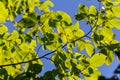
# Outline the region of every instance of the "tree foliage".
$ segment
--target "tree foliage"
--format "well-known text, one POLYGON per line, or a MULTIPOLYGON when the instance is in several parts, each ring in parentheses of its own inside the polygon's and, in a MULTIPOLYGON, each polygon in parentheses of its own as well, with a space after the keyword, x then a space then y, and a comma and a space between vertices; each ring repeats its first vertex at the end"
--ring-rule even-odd
POLYGON ((93 4, 89 7, 83 4, 78 5, 78 11, 75 15, 76 23, 73 23, 71 17, 67 13, 60 11, 53 11, 48 8, 55 5, 49 0, 42 1, 36 0, 0 0, 0 80, 51 80, 83 80, 81 79, 90 80, 98 80, 98 77, 101 76, 101 72, 99 71, 98 67, 102 66, 103 64, 110 65, 114 59, 114 53, 120 61, 120 42, 117 40, 115 40, 115 34, 112 29, 115 28, 119 30, 120 28, 120 8, 119 3, 120 5, 120 0, 98 0, 100 5, 98 10, 93 4), (46 72, 43 76, 39 77, 39 72, 40 74, 44 65, 40 59, 46 59, 50 60, 53 65, 55 65, 55 69, 46 72), (81 29, 82 25, 80 26, 81 21, 85 22, 88 27, 91 29, 86 33, 81 29), (5 25, 7 21, 13 23, 14 30, 11 33, 9 27, 5 25), (23 17, 18 21, 14 20, 20 15, 23 17), (44 51, 44 50, 48 50, 48 53, 41 53, 40 48, 44 51), (39 53, 42 56, 38 56, 39 53))

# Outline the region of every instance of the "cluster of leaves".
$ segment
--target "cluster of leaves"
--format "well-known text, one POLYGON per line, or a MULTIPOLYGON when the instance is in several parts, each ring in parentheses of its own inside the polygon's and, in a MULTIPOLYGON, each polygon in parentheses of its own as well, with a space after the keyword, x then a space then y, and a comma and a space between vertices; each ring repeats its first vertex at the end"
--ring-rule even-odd
POLYGON ((114 52, 116 52, 117 58, 120 59, 120 42, 116 40, 114 40, 115 36, 114 31, 113 33, 112 28, 115 28, 120 29, 120 19, 119 21, 120 14, 119 9, 120 11, 120 5, 119 7, 120 0, 105 0, 99 1, 99 4, 103 4, 103 8, 99 7, 99 9, 98 9, 93 5, 92 4, 89 8, 85 5, 81 4, 78 5, 79 12, 76 13, 75 18, 77 20, 75 24, 72 21, 70 16, 64 12, 60 11, 56 11, 56 12, 49 10, 51 9, 48 8, 53 6, 53 4, 50 0, 46 0, 42 2, 38 0, 0 0, 0 68, 0 79, 3 80, 39 80, 37 79, 46 80, 50 80, 48 79, 55 80, 64 80, 68 79, 71 80, 75 79, 76 80, 80 80, 83 78, 86 80, 98 80, 98 76, 102 75, 101 74, 98 68, 98 67, 104 65, 102 64, 110 65, 114 59, 114 52), (53 69, 55 70, 47 71, 40 79, 38 73, 40 73, 44 64, 43 64, 41 60, 43 58, 45 58, 51 60, 52 64, 57 68, 53 69), (80 27, 79 22, 80 22, 83 21, 87 23, 91 29, 85 34, 83 30, 80 27), (8 21, 13 22, 14 24, 14 28, 15 28, 10 34, 8 27, 4 24, 8 21), (42 46, 42 50, 48 50, 52 52, 46 53, 40 53, 39 49, 40 49, 39 45, 42 46), (22 15, 22 19, 18 21, 13 20, 15 19, 17 15, 22 15), (36 10, 37 8, 40 12, 40 14, 34 10, 36 10), (51 58, 46 57, 51 54, 52 54, 51 58), (42 56, 38 57, 39 52, 42 56), (39 46, 38 50, 34 49, 39 46), (74 51, 75 48, 78 51, 74 51))

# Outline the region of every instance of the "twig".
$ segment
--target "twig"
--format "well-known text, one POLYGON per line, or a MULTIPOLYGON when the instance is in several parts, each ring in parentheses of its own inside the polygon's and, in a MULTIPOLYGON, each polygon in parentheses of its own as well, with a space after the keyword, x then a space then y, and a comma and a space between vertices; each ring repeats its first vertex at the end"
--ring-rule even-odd
MULTIPOLYGON (((31 60, 19 62, 18 63, 8 64, 0 65, 0 67, 4 67, 9 66, 17 65, 25 63, 27 63, 40 59, 44 58, 49 55, 54 53, 55 52, 60 48, 65 48, 63 47, 67 46, 68 43, 67 43, 63 45, 61 45, 55 50, 45 54, 45 55, 42 56, 31 60)), ((91 30, 92 31, 92 27, 91 29, 87 34, 77 39, 70 42, 69 43, 75 42, 83 38, 89 34, 90 34, 91 30)))
POLYGON ((51 58, 45 57, 44 58, 53 62, 54 62, 51 58))
MULTIPOLYGON (((70 42, 65 43, 67 44, 61 45, 55 50, 45 54, 45 55, 42 56, 31 60, 19 62, 18 63, 8 64, 0 65, 0 67, 4 67, 9 66, 17 65, 25 63, 28 63, 39 59, 46 58, 46 56, 47 56, 54 53, 55 52, 60 48, 65 48, 63 47, 67 46, 68 43, 72 43, 77 41, 89 35, 95 27, 97 25, 98 19, 98 13, 97 11, 97 16, 95 24, 92 28, 91 26, 90 32, 89 30, 87 34, 86 32, 86 34, 82 36, 77 39, 74 40, 70 42)), ((101 2, 99 5, 99 9, 100 11, 100 6, 101 2)))
POLYGON ((92 39, 92 38, 88 36, 84 36, 90 39, 92 39))
POLYGON ((28 52, 24 57, 22 61, 23 62, 27 56, 28 55, 30 54, 28 52))
MULTIPOLYGON (((40 59, 45 57, 55 52, 61 47, 63 46, 61 44, 57 49, 44 55, 42 56, 31 60, 19 62, 18 63, 8 64, 0 65, 0 67, 10 66, 17 65, 25 63, 27 63, 40 59)), ((65 47, 65 46, 64 45, 64 47, 65 47)))

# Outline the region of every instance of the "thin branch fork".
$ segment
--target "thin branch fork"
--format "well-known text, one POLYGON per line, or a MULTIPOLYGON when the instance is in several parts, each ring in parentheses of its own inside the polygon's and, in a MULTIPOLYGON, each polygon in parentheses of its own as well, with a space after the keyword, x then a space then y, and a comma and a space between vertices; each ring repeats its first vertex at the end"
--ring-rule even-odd
MULTIPOLYGON (((65 48, 63 47, 67 46, 68 43, 67 43, 63 45, 61 45, 55 50, 45 54, 45 55, 42 56, 31 60, 19 62, 17 63, 8 64, 0 65, 1 69, 3 67, 9 66, 12 66, 22 64, 27 63, 40 59, 44 58, 49 55, 54 53, 55 52, 60 48, 65 48)), ((75 42, 85 37, 85 36, 89 35, 92 30, 92 28, 88 33, 81 37, 77 39, 70 42, 69 43, 75 42)))
MULTIPOLYGON (((40 59, 44 58, 49 55, 54 53, 55 52, 60 48, 65 48, 63 47, 67 46, 68 43, 72 43, 77 41, 89 35, 95 27, 97 24, 98 19, 97 19, 95 24, 92 28, 91 26, 90 32, 89 30, 87 34, 86 32, 86 34, 82 36, 77 39, 74 40, 70 42, 65 43, 67 44, 61 45, 55 50, 45 54, 45 55, 42 56, 31 60, 19 62, 17 63, 8 64, 0 65, 1 69, 2 67, 11 66, 22 64, 27 63, 40 59)), ((39 49, 41 47, 40 45, 39 49)), ((98 15, 97 16, 98 18, 98 15)))

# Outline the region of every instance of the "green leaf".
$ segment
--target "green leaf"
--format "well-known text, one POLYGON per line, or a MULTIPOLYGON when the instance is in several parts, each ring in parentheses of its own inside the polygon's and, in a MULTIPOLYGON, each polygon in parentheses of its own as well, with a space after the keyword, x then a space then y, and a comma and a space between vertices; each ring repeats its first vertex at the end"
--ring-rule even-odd
POLYGON ((80 12, 85 13, 89 12, 88 11, 88 7, 86 5, 80 4, 79 3, 78 8, 80 11, 80 12))
POLYGON ((85 44, 86 51, 89 56, 92 56, 94 53, 94 48, 92 44, 87 44, 89 43, 85 44))
POLYGON ((8 16, 8 11, 5 7, 4 3, 2 2, 0 2, 0 22, 5 22, 7 20, 8 16))
POLYGON ((104 28, 100 28, 98 31, 98 34, 103 36, 103 42, 107 42, 105 43, 109 44, 109 42, 113 40, 114 36, 115 36, 112 30, 113 29, 111 29, 107 27, 102 27, 104 28))
POLYGON ((30 14, 32 12, 34 12, 34 5, 32 1, 28 0, 27 4, 28 3, 29 10, 30 14))
POLYGON ((91 16, 95 17, 97 12, 97 10, 95 6, 93 5, 91 5, 89 11, 90 16, 91 16))
POLYGON ((96 53, 98 54, 93 55, 90 60, 90 64, 93 66, 97 67, 102 66, 105 62, 106 56, 104 54, 100 54, 96 53))
POLYGON ((24 68, 26 72, 29 72, 35 74, 33 73, 38 74, 40 72, 41 72, 43 65, 42 61, 39 59, 34 61, 33 61, 25 64, 24 68), (36 69, 35 70, 35 68, 36 68, 36 69), (39 69, 39 70, 38 71, 38 69, 39 69))
POLYGON ((70 25, 72 22, 72 20, 70 16, 66 13, 61 11, 58 11, 56 12, 58 16, 59 19, 61 15, 61 18, 62 16, 61 21, 63 21, 66 26, 66 24, 70 25))
POLYGON ((46 2, 41 2, 39 8, 39 10, 42 10, 40 11, 44 10, 44 12, 49 12, 50 11, 49 6, 52 7, 55 5, 49 0, 44 1, 46 2))
POLYGON ((76 12, 75 19, 78 20, 86 20, 87 16, 87 13, 82 13, 78 12, 77 14, 76 12))
POLYGON ((78 6, 79 12, 76 13, 75 18, 77 20, 86 20, 88 15, 88 7, 86 5, 80 4, 78 6))
POLYGON ((80 63, 82 66, 86 67, 90 65, 90 62, 88 60, 84 59, 82 59, 80 63))
POLYGON ((18 62, 19 62, 23 59, 22 58, 21 54, 18 53, 19 50, 15 49, 17 50, 11 54, 11 58, 12 58, 18 62))
POLYGON ((8 76, 8 73, 6 69, 5 68, 1 68, 3 69, 0 69, 0 80, 7 80, 8 76))
POLYGON ((33 74, 34 76, 34 74, 38 74, 40 71, 41 73, 42 67, 43 66, 37 63, 34 64, 30 63, 29 64, 29 68, 28 66, 27 72, 29 72, 33 74))
POLYGON ((2 34, 8 31, 8 28, 4 25, 1 24, 0 27, 0 34, 2 34))
POLYGON ((80 28, 79 23, 77 21, 73 28, 75 29, 72 31, 75 37, 78 38, 84 35, 84 31, 81 29, 80 28))
POLYGON ((43 44, 43 42, 41 38, 41 37, 38 36, 37 38, 37 42, 40 44, 43 44))
POLYGON ((90 19, 88 20, 92 20, 90 21, 95 20, 97 14, 97 10, 95 6, 93 5, 91 5, 89 9, 89 15, 90 19))
POLYGON ((29 44, 25 43, 23 43, 19 46, 22 51, 27 52, 28 52, 30 48, 29 44))
POLYGON ((95 67, 91 66, 87 68, 88 69, 84 71, 85 80, 98 80, 98 78, 101 74, 100 71, 95 67), (90 75, 90 73, 91 73, 91 74, 90 75))
POLYGON ((120 17, 120 13, 119 9, 120 11, 120 6, 114 6, 116 7, 112 7, 112 11, 113 13, 116 17, 120 17))
POLYGON ((22 28, 31 28, 35 26, 35 23, 32 19, 28 18, 23 18, 17 23, 19 27, 20 26, 22 28))
POLYGON ((112 51, 107 51, 107 56, 106 54, 107 58, 106 56, 106 63, 105 61, 106 65, 110 66, 109 65, 113 62, 114 58, 114 55, 112 51))
POLYGON ((109 26, 114 27, 120 30, 120 20, 114 19, 113 19, 108 22, 110 23, 109 26))
POLYGON ((83 50, 85 47, 85 41, 84 40, 80 40, 78 41, 77 42, 78 46, 78 50, 79 52, 83 50))
POLYGON ((45 72, 45 73, 41 78, 40 76, 40 80, 50 80, 48 79, 55 80, 59 80, 55 78, 57 77, 54 77, 57 75, 58 71, 59 70, 54 70, 50 71, 45 72))
POLYGON ((18 44, 21 44, 21 39, 16 39, 16 43, 18 44))
POLYGON ((36 41, 34 40, 32 40, 29 47, 30 47, 31 50, 35 50, 34 49, 36 45, 36 41))
POLYGON ((13 41, 19 38, 19 34, 18 31, 14 30, 13 31, 11 35, 7 40, 13 40, 13 41))

